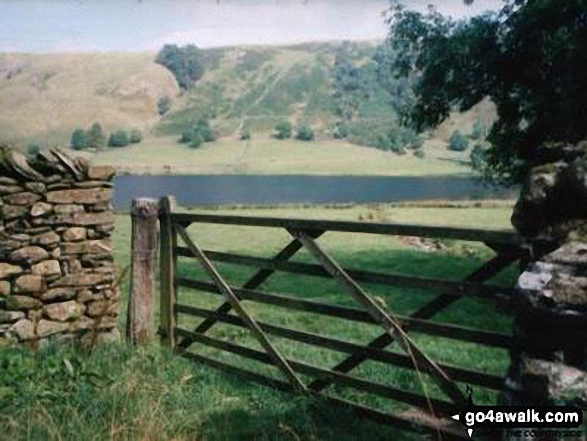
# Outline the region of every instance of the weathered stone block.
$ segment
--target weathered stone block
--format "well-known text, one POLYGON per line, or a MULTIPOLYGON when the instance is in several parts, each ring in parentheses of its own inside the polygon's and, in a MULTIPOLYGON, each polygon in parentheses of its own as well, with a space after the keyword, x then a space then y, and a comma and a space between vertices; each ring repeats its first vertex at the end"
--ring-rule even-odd
POLYGON ((112 281, 112 276, 103 274, 87 274, 81 273, 79 274, 73 274, 67 275, 56 281, 50 283, 50 287, 75 286, 92 286, 98 284, 112 281))
POLYGON ((58 303, 47 305, 43 308, 43 313, 49 318, 61 322, 68 321, 76 318, 81 317, 84 311, 84 306, 80 304, 75 301, 65 301, 67 302, 58 303))
POLYGON ((41 300, 45 301, 62 300, 68 300, 74 298, 76 294, 76 290, 72 288, 60 287, 59 288, 55 288, 47 290, 46 292, 41 295, 41 300))
POLYGON ((12 295, 7 298, 6 305, 8 310, 22 310, 35 309, 43 306, 42 302, 32 297, 21 295, 12 295))
POLYGON ((41 275, 35 274, 31 274, 27 275, 23 275, 17 278, 15 282, 15 293, 39 293, 46 290, 46 284, 44 279, 41 275))
POLYGON ((9 220, 17 218, 24 216, 28 209, 28 208, 23 206, 7 205, 3 205, 1 208, 2 215, 5 220, 9 220))
POLYGON ((36 217, 43 216, 43 215, 51 213, 53 210, 53 206, 49 204, 42 202, 38 202, 33 205, 33 206, 31 210, 31 216, 36 217))
POLYGON ((63 236, 64 241, 71 242, 75 242, 83 240, 86 238, 87 230, 86 228, 80 227, 71 227, 64 231, 63 236))
POLYGON ((111 180, 116 173, 116 169, 111 166, 89 166, 87 174, 89 179, 102 180, 111 180))
POLYGON ((110 212, 82 213, 75 213, 61 214, 56 216, 52 223, 55 224, 61 224, 82 226, 93 225, 104 225, 111 226, 114 222, 114 214, 110 212))
POLYGON ((52 231, 48 232, 35 237, 33 240, 34 243, 42 245, 47 246, 55 245, 60 242, 60 236, 56 233, 52 231))
POLYGON ((31 268, 34 275, 35 274, 47 277, 61 276, 61 270, 59 262, 56 260, 49 260, 38 263, 31 268))
POLYGON ((0 284, 0 296, 6 296, 10 294, 11 292, 11 286, 10 282, 6 281, 1 281, 0 284))
POLYGON ((65 332, 70 328, 68 323, 57 322, 45 320, 40 320, 37 326, 37 332, 38 336, 42 338, 55 334, 65 332))
POLYGON ((113 195, 113 190, 109 188, 94 188, 90 189, 75 189, 51 191, 46 194, 47 201, 51 203, 64 204, 71 204, 75 203, 80 204, 91 204, 103 201, 109 201, 113 195))
POLYGON ((5 279, 15 275, 22 274, 23 270, 20 266, 12 265, 8 263, 0 263, 0 279, 5 279))
POLYGON ((29 320, 25 319, 21 319, 13 325, 10 329, 12 332, 16 334, 19 340, 24 341, 33 339, 35 336, 34 324, 29 320))
POLYGON ((37 246, 28 246, 15 251, 11 253, 10 258, 12 261, 34 263, 48 258, 48 252, 42 248, 37 246))
POLYGON ((60 205, 54 206, 53 210, 57 214, 66 214, 84 212, 84 207, 81 205, 69 204, 65 204, 67 205, 60 205))
POLYGON ((87 311, 87 315, 91 317, 97 317, 116 314, 117 310, 117 306, 118 307, 117 303, 103 300, 105 301, 95 301, 89 304, 87 311))
POLYGON ((15 193, 22 192, 24 188, 14 185, 0 185, 0 196, 5 195, 13 194, 15 193))
POLYGON ((28 190, 37 193, 43 193, 47 190, 45 184, 38 182, 28 182, 23 186, 28 190))
POLYGON ((0 323, 4 324, 9 323, 14 323, 21 319, 25 317, 24 313, 20 311, 8 311, 0 310, 0 323))
POLYGON ((29 192, 24 192, 20 193, 17 193, 5 196, 3 201, 9 204, 23 206, 30 205, 40 200, 42 198, 37 194, 29 192))
POLYGON ((103 296, 99 294, 95 294, 91 291, 87 289, 80 291, 77 296, 77 301, 82 303, 86 303, 90 301, 93 301, 104 300, 104 296, 103 296))
POLYGON ((112 252, 112 241, 108 239, 104 240, 94 240, 79 242, 67 243, 63 243, 61 249, 64 254, 99 254, 104 252, 108 253, 112 252))

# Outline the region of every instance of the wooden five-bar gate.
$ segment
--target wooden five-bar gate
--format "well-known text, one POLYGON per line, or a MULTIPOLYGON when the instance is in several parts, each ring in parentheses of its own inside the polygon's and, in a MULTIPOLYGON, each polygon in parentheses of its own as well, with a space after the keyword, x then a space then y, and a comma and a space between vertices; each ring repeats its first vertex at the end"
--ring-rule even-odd
POLYGON ((513 232, 356 222, 272 218, 175 212, 168 197, 161 202, 160 225, 161 333, 165 342, 189 359, 276 389, 319 397, 335 405, 342 405, 366 417, 407 429, 428 431, 444 434, 443 439, 468 439, 463 427, 447 418, 463 409, 467 400, 462 388, 463 383, 498 390, 504 385, 502 377, 466 368, 436 362, 423 352, 408 334, 413 332, 500 348, 510 348, 513 342, 511 335, 430 320, 464 296, 474 296, 507 303, 513 289, 484 283, 517 260, 523 265, 530 253, 513 232), (459 282, 344 268, 327 253, 316 240, 326 232, 366 233, 370 234, 412 236, 482 242, 495 251, 495 256, 459 282), (275 256, 268 258, 204 250, 186 230, 193 223, 282 228, 291 236, 291 241, 275 256), (261 322, 255 319, 243 305, 244 301, 318 314, 343 320, 380 325, 382 330, 372 341, 364 345, 316 334, 261 322), (345 306, 263 291, 258 288, 277 271, 317 277, 334 278, 351 295, 360 307, 345 306), (426 374, 444 393, 447 399, 434 399, 422 394, 351 375, 352 371, 368 359, 426 374), (360 282, 375 284, 439 290, 440 294, 409 316, 397 316, 361 287, 360 282), (403 413, 394 414, 329 395, 325 390, 331 383, 408 404, 440 418, 412 418, 403 413), (346 358, 335 366, 321 367, 285 357, 272 342, 270 335, 346 354, 346 358), (238 355, 277 367, 282 375, 281 379, 272 378, 187 349, 195 342, 224 352, 238 355), (257 350, 206 334, 217 322, 248 329, 263 350, 257 350), (215 311, 182 303, 179 291, 183 287, 223 296, 224 302, 215 311), (241 286, 230 286, 215 265, 219 262, 255 267, 259 270, 241 286), (179 256, 196 259, 212 282, 191 279, 177 276, 177 262, 179 256), (202 319, 194 329, 185 329, 178 326, 178 313, 202 319), (313 264, 289 261, 301 249, 307 250, 317 263, 313 264), (402 352, 386 350, 392 344, 398 345, 402 352), (313 380, 304 382, 302 376, 313 380))

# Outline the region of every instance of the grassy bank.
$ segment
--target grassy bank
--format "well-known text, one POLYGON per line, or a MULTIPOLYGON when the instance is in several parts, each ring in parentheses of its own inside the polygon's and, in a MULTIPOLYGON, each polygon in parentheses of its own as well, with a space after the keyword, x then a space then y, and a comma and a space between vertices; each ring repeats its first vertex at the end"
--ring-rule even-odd
POLYGON ((461 161, 468 161, 467 153, 458 153, 447 151, 445 142, 437 141, 428 141, 425 146, 426 158, 417 158, 411 154, 401 155, 339 141, 322 141, 308 142, 293 140, 279 141, 267 137, 254 139, 250 141, 239 141, 228 139, 206 144, 195 150, 177 142, 177 137, 150 137, 137 145, 119 149, 110 149, 91 157, 92 163, 113 165, 117 167, 120 173, 141 174, 227 174, 294 175, 299 174, 322 175, 424 176, 467 175, 471 173, 470 167, 461 161))
MULTIPOLYGON (((1 355, 0 424, 7 439, 130 439, 134 440, 187 439, 293 439, 347 440, 360 439, 425 439, 361 420, 340 410, 252 385, 179 359, 154 346, 144 349, 133 349, 123 346, 103 347, 90 356, 63 349, 49 349, 38 355, 1 355)), ((491 254, 484 246, 447 240, 442 251, 428 251, 407 245, 399 238, 349 234, 327 233, 319 242, 342 264, 357 268, 457 280, 478 266, 491 254)), ((507 229, 511 207, 481 208, 435 208, 376 205, 368 206, 253 209, 215 209, 215 213, 228 212, 232 214, 436 224, 507 229)), ((284 230, 198 225, 190 228, 191 235, 203 248, 251 254, 266 257, 278 252, 289 240, 284 230)), ((247 303, 246 309, 261 321, 362 343, 381 333, 376 327, 338 321, 247 303)), ((418 344, 436 360, 502 375, 508 364, 507 352, 413 334, 418 344)), ((331 280, 276 274, 263 286, 264 290, 344 305, 355 304, 347 293, 331 280)), ((462 300, 436 318, 443 321, 507 332, 511 325, 509 319, 494 310, 491 304, 476 300, 462 300)), ((370 362, 353 372, 358 376, 408 390, 421 391, 423 386, 430 396, 441 396, 435 386, 426 381, 422 384, 410 371, 370 362)), ((384 288, 366 284, 365 288, 397 314, 408 314, 433 297, 435 293, 409 289, 384 288)), ((328 366, 341 360, 340 354, 272 338, 272 342, 288 356, 319 366, 328 366)), ((118 217, 115 237, 117 261, 121 267, 129 263, 130 224, 128 214, 118 217)), ((339 388, 329 388, 329 393, 400 413, 406 410, 401 404, 371 397, 339 388)), ((258 347, 245 330, 218 324, 211 330, 210 335, 254 348, 258 347)), ((181 290, 180 302, 213 309, 221 303, 220 297, 195 291, 181 290)), ((232 284, 241 284, 254 270, 219 264, 220 273, 232 284)), ((179 270, 181 275, 207 280, 193 260, 180 259, 179 270)), ((244 362, 233 355, 229 362, 277 376, 275 371, 253 362, 244 362)), ((475 387, 475 398, 480 402, 494 401, 496 393, 475 387)), ((514 270, 497 277, 496 283, 512 283, 514 270)), ((179 326, 189 329, 196 323, 182 315, 179 326)), ((303 252, 293 260, 311 262, 310 256, 303 252)), ((193 351, 209 353, 208 349, 194 345, 193 351)))

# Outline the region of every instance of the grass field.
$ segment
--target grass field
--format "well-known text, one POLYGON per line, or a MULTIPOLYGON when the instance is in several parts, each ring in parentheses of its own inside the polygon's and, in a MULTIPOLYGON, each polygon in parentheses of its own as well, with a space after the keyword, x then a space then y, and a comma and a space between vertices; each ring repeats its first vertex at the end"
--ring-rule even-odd
MULTIPOLYGON (((75 440, 79 439, 146 440, 172 439, 177 440, 353 440, 357 439, 406 440, 428 439, 422 435, 408 434, 363 420, 320 403, 258 387, 175 357, 155 344, 147 348, 135 349, 119 345, 98 348, 91 356, 66 348, 49 348, 37 354, 0 350, 0 426, 7 440, 75 440)), ((398 238, 336 233, 327 233, 319 242, 340 262, 348 266, 385 272, 397 272, 455 280, 482 263, 491 253, 481 245, 448 241, 446 251, 428 252, 404 245, 398 238)), ((234 214, 435 224, 497 229, 507 229, 511 207, 481 208, 435 208, 374 205, 341 207, 305 207, 217 209, 212 212, 234 214)), ((190 228, 191 235, 204 248, 268 256, 278 251, 288 240, 286 232, 273 229, 200 225, 190 228)), ((380 333, 376 327, 333 320, 246 303, 247 310, 259 319, 271 323, 364 343, 380 333)), ((510 361, 506 351, 484 348, 470 344, 412 334, 416 342, 436 360, 502 375, 510 361)), ((346 292, 329 280, 276 274, 261 289, 351 306, 354 302, 346 292)), ((461 300, 436 319, 508 333, 511 325, 509 318, 495 311, 491 305, 479 300, 461 300)), ((410 371, 370 362, 353 372, 361 377, 415 391, 425 387, 429 396, 440 396, 440 392, 428 381, 421 383, 410 371)), ((365 284, 367 290, 381 299, 395 313, 406 314, 431 298, 434 294, 421 291, 378 287, 365 284)), ((273 342, 288 356, 320 366, 327 366, 340 360, 339 354, 273 338, 273 342)), ((117 262, 121 268, 129 263, 130 220, 128 215, 119 215, 115 237, 117 262)), ((400 403, 369 397, 336 387, 328 390, 332 394, 400 413, 406 409, 400 403)), ((240 328, 218 325, 211 330, 210 335, 256 348, 256 343, 240 328)), ((182 289, 179 302, 211 308, 220 304, 220 297, 182 289)), ((219 270, 231 284, 239 284, 252 272, 232 265, 219 265, 219 270)), ((181 259, 179 269, 182 275, 201 279, 202 272, 192 260, 181 259)), ((231 362, 273 375, 274 371, 253 362, 243 362, 233 355, 231 362)), ((496 393, 480 388, 474 388, 477 402, 493 401, 496 393)), ((494 283, 512 283, 515 273, 514 269, 501 275, 494 283)), ((128 285, 126 281, 121 309, 121 329, 123 329, 128 285)), ((194 322, 182 316, 179 325, 189 329, 194 322)), ((303 251, 295 261, 311 261, 303 251)), ((194 345, 193 350, 208 354, 208 349, 194 345)))
POLYGON ((92 163, 114 165, 119 169, 119 173, 146 174, 267 174, 355 175, 394 176, 427 176, 466 175, 471 173, 470 167, 461 161, 468 160, 466 154, 447 151, 445 143, 438 141, 428 141, 425 146, 426 158, 418 158, 410 154, 400 155, 338 141, 327 141, 307 142, 291 140, 279 141, 265 137, 248 142, 232 140, 223 140, 204 145, 197 150, 178 143, 176 137, 158 137, 147 139, 138 145, 120 149, 110 149, 106 152, 91 157, 92 163))

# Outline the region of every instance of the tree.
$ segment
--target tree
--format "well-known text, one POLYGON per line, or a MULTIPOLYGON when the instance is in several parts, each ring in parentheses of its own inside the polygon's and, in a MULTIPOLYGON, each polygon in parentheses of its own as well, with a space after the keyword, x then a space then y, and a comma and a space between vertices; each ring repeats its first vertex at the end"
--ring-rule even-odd
POLYGON ((216 134, 210 125, 208 120, 201 118, 189 129, 183 131, 179 140, 180 144, 181 143, 193 144, 197 147, 204 142, 212 142, 216 140, 216 134))
POLYGON ((275 129, 274 127, 273 137, 277 139, 287 139, 291 137, 292 135, 292 126, 290 122, 288 121, 280 121, 280 122, 276 124, 275 129))
POLYGON ((303 141, 311 141, 313 140, 315 136, 314 132, 310 126, 306 124, 303 124, 297 129, 296 134, 296 139, 303 141))
POLYGON ((127 132, 123 130, 119 130, 111 134, 109 139, 108 144, 111 147, 124 147, 129 145, 130 140, 127 132))
POLYGON ((505 0, 500 14, 487 14, 458 22, 442 16, 433 9, 424 14, 407 10, 396 2, 391 8, 389 16, 390 36, 388 43, 397 54, 392 67, 396 74, 407 78, 416 72, 418 77, 414 87, 417 102, 403 117, 418 130, 435 127, 455 108, 465 112, 488 96, 497 107, 498 119, 493 125, 487 138, 492 147, 486 152, 485 177, 494 182, 509 184, 520 182, 532 166, 550 162, 563 152, 559 146, 580 141, 587 137, 587 29, 586 0, 505 0))
POLYGON ((94 122, 90 128, 87 133, 87 138, 89 147, 96 148, 100 148, 105 146, 106 142, 106 137, 101 126, 99 122, 94 122))
POLYGON ((85 130, 78 128, 73 131, 70 142, 71 148, 74 150, 81 150, 87 148, 89 145, 87 136, 85 130))
POLYGON ((452 134, 448 141, 447 145, 448 149, 453 151, 460 152, 467 150, 469 143, 469 139, 463 134, 459 130, 455 130, 452 134))
POLYGON ((142 135, 140 131, 136 129, 132 129, 130 133, 129 142, 132 144, 136 143, 140 143, 142 140, 142 135))
POLYGON ((165 114, 170 110, 171 106, 171 100, 169 96, 165 95, 161 97, 160 97, 157 104, 158 113, 161 117, 165 114))
POLYGON ((156 57, 155 62, 164 66, 173 73, 180 87, 185 90, 193 83, 197 82, 203 76, 204 68, 202 61, 202 53, 195 45, 189 45, 182 47, 175 45, 165 45, 159 52, 156 57))

